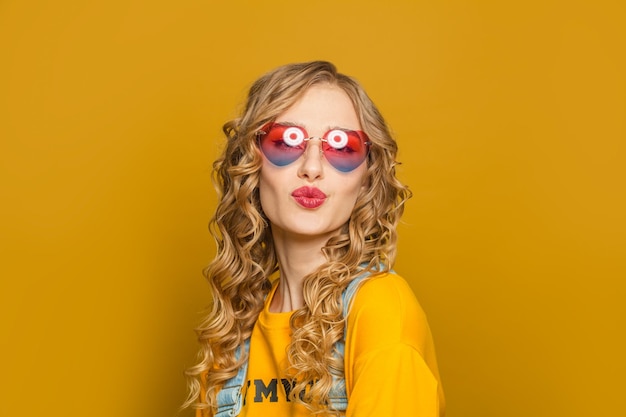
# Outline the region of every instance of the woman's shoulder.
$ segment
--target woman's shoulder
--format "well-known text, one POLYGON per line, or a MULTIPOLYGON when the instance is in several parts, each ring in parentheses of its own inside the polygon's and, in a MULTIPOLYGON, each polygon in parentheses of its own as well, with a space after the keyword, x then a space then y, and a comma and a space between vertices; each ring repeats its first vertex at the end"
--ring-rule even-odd
POLYGON ((388 273, 365 278, 355 296, 347 318, 346 349, 346 380, 353 399, 358 398, 356 407, 377 408, 382 402, 371 403, 371 390, 385 386, 385 393, 376 398, 390 398, 389 403, 384 405, 385 409, 398 408, 397 415, 439 415, 436 408, 443 410, 445 401, 439 380, 436 357, 432 337, 425 314, 408 282, 402 276, 392 273, 388 273), (404 398, 401 402, 392 402, 398 398, 404 398), (421 407, 430 409, 417 411, 421 407))
POLYGON ((366 305, 374 309, 386 310, 390 313, 400 313, 408 309, 417 308, 421 311, 421 308, 413 291, 407 281, 397 273, 389 272, 369 277, 363 280, 359 287, 354 300, 354 305, 366 305))
POLYGON ((394 273, 386 273, 366 278, 361 284, 353 300, 348 316, 348 330, 354 332, 362 334, 377 335, 381 343, 402 343, 412 345, 421 352, 429 342, 431 338, 426 316, 409 284, 402 276, 394 273))

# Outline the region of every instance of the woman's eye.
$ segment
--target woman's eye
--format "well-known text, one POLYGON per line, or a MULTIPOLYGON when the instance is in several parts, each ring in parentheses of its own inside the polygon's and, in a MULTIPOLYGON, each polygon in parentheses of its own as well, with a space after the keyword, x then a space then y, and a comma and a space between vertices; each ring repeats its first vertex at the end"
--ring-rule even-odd
POLYGON ((332 148, 337 149, 341 149, 347 146, 349 141, 349 138, 347 133, 341 130, 332 130, 327 134, 326 138, 327 142, 332 148))
POLYGON ((305 138, 305 134, 300 128, 296 127, 290 127, 284 130, 282 138, 284 142, 288 145, 293 147, 298 146, 302 144, 305 138))

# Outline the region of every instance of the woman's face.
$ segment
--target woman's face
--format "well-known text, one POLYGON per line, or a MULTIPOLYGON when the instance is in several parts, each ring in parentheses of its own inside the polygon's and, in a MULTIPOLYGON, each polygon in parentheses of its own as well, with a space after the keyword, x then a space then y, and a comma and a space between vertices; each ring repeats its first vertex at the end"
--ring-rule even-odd
MULTIPOLYGON (((264 154, 259 187, 261 204, 264 212, 271 223, 274 237, 283 236, 289 238, 318 237, 326 240, 337 233, 349 218, 361 189, 365 188, 367 165, 365 161, 349 172, 343 172, 331 165, 322 152, 323 142, 319 139, 329 131, 335 129, 351 131, 359 131, 361 127, 357 115, 350 99, 344 91, 332 85, 324 84, 312 86, 291 108, 276 118, 274 123, 303 128, 306 132, 305 137, 316 137, 303 143, 306 151, 294 161, 282 166, 274 165, 264 154)), ((300 130, 296 129, 296 138, 300 130)))

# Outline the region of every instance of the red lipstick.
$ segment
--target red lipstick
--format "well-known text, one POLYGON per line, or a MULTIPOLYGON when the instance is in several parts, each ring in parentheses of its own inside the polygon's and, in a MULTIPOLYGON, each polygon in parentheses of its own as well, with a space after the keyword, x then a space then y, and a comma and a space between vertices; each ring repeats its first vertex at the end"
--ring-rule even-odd
POLYGON ((314 187, 309 187, 305 186, 297 189, 293 191, 291 195, 299 205, 305 208, 312 209, 319 207, 323 204, 327 196, 320 190, 314 187))

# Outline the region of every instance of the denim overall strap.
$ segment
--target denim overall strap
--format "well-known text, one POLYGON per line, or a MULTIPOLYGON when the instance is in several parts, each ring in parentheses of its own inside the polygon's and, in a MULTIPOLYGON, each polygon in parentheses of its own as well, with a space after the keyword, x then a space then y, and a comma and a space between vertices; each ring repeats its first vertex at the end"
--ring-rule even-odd
MULTIPOLYGON (((246 360, 239 369, 238 373, 232 378, 228 380, 217 394, 216 398, 217 402, 217 411, 214 417, 235 417, 240 413, 243 402, 243 398, 242 389, 247 375, 248 361, 246 360)), ((246 339, 244 342, 244 352, 246 356, 248 355, 250 343, 250 339, 246 339)), ((236 351, 236 357, 238 360, 241 356, 241 348, 239 347, 236 351)))
MULTIPOLYGON (((329 394, 330 407, 334 410, 341 411, 345 411, 347 408, 348 402, 346 385, 344 376, 333 375, 333 385, 329 394)), ((348 314, 352 299, 356 293, 362 280, 370 275, 369 271, 362 274, 354 278, 348 285, 342 294, 343 318, 347 319, 348 314)), ((343 359, 345 356, 345 336, 347 332, 347 320, 344 330, 344 336, 342 339, 335 343, 335 356, 343 359)))

